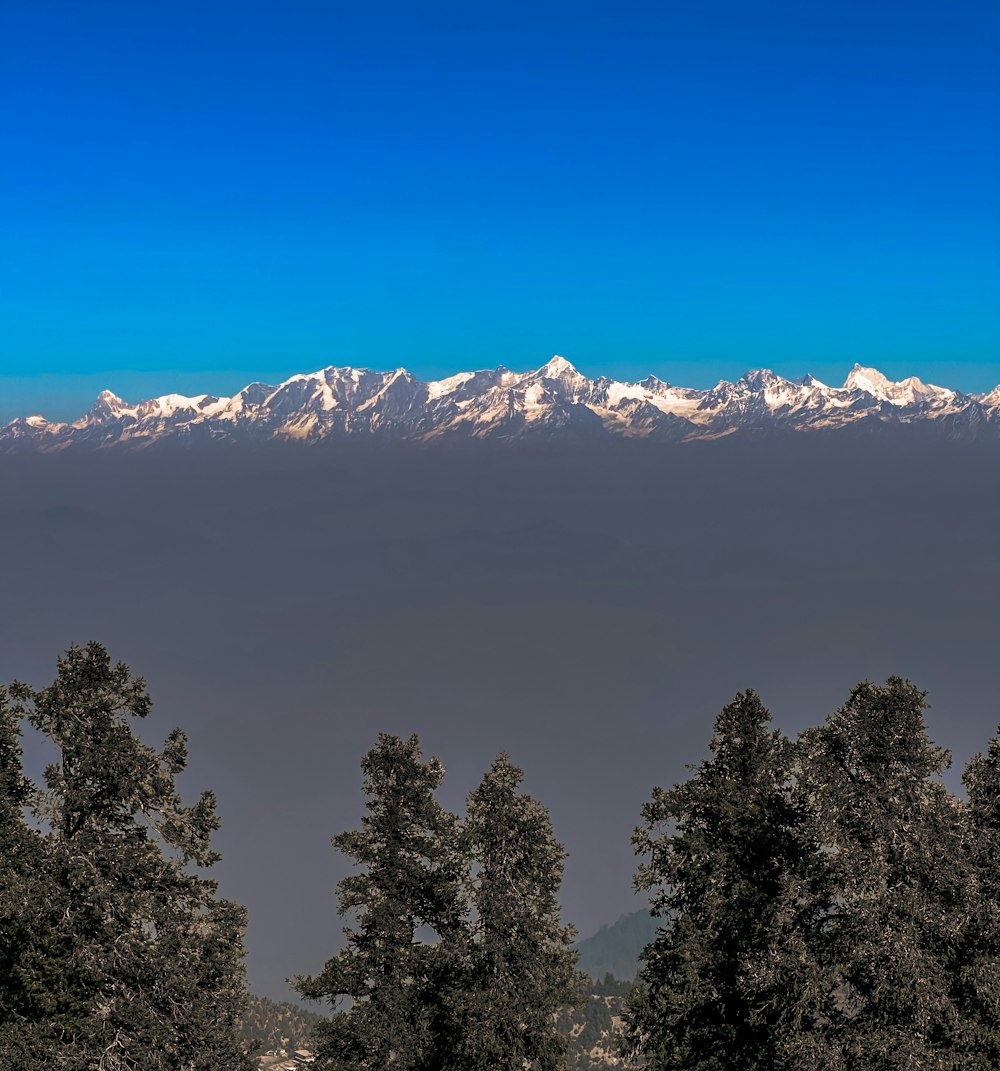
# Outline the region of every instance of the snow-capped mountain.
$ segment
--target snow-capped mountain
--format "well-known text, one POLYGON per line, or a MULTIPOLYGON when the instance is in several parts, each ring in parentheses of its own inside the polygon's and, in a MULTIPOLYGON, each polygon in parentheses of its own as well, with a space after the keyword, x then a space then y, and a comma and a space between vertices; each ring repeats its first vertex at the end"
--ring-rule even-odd
POLYGON ((132 404, 104 390, 87 413, 74 422, 51 422, 38 415, 17 419, 0 429, 0 449, 61 449, 74 444, 143 446, 166 439, 191 441, 296 440, 311 442, 353 436, 376 436, 424 442, 462 438, 514 440, 530 436, 605 435, 678 441, 716 438, 746 432, 827 430, 853 426, 862 430, 902 424, 923 425, 952 438, 979 437, 1000 438, 1000 386, 982 395, 967 395, 911 377, 894 383, 876 369, 854 365, 842 387, 830 387, 809 375, 791 381, 765 369, 748 372, 735 382, 722 381, 708 391, 672 386, 652 376, 635 384, 582 376, 564 357, 557 356, 535 371, 517 373, 504 368, 465 372, 432 382, 421 381, 402 368, 387 373, 338 366, 293 376, 276 387, 254 382, 232 397, 168 395, 132 404))

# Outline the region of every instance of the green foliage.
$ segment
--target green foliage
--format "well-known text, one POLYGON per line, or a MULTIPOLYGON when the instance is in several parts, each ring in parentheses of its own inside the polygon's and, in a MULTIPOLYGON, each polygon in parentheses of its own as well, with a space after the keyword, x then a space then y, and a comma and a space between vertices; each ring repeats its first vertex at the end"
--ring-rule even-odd
POLYGON ((173 782, 186 764, 185 736, 175 729, 159 753, 134 736, 128 719, 147 715, 151 704, 143 682, 121 664, 112 664, 103 646, 93 642, 85 648, 73 647, 59 660, 56 680, 44 690, 17 683, 9 689, 13 704, 4 709, 0 756, 3 783, 4 915, 11 917, 13 929, 5 928, 3 958, 12 964, 0 1016, 0 1053, 6 1066, 111 1071, 237 1071, 250 1067, 238 1039, 238 1023, 245 996, 242 941, 246 913, 237 905, 215 898, 216 885, 191 870, 217 860, 209 841, 218 824, 213 796, 206 792, 193 806, 184 807, 173 782), (27 786, 20 773, 13 733, 17 721, 25 721, 53 744, 58 758, 45 769, 43 787, 27 786), (29 804, 37 830, 25 823, 24 806, 29 804))
POLYGON ((577 985, 572 929, 560 925, 558 894, 566 851, 554 840, 548 811, 530 796, 517 792, 524 774, 501 754, 469 799, 463 837, 469 861, 477 868, 470 892, 474 920, 467 940, 471 953, 457 989, 462 1018, 457 1066, 472 1071, 521 1071, 526 1067, 547 1071, 560 1067, 564 1044, 551 1019, 555 1010, 577 985))
MULTIPOLYGON (((567 1050, 561 1066, 568 1071, 602 1071, 614 1060, 616 1066, 622 1066, 617 1054, 620 1038, 619 1026, 625 995, 614 995, 595 992, 589 993, 583 990, 573 1003, 561 1008, 557 1020, 557 1029, 567 1040, 567 1050)), ((612 980, 615 986, 625 985, 612 980)))
POLYGON ((540 804, 517 791, 523 774, 501 755, 470 799, 465 821, 445 811, 433 797, 445 771, 437 760, 422 761, 416 736, 405 740, 383 733, 364 759, 366 810, 361 829, 336 836, 332 842, 362 868, 339 884, 340 914, 355 913, 345 930, 346 944, 317 977, 296 979, 296 988, 305 998, 330 1000, 335 1011, 316 1028, 319 1067, 347 1070, 394 1068, 409 1071, 468 1071, 558 1067, 563 1045, 555 1024, 555 1011, 575 991, 571 930, 559 924, 557 896, 565 853, 554 839, 548 814, 540 804), (346 996, 350 1007, 335 1007, 346 996), (421 939, 429 927, 433 939, 421 939))
POLYGON ((636 887, 650 891, 652 912, 667 921, 643 954, 643 988, 636 990, 626 1020, 627 1049, 634 1055, 645 1055, 654 1066, 701 1071, 752 1071, 779 1066, 780 1041, 799 972, 772 958, 783 923, 784 889, 788 875, 802 873, 809 851, 801 836, 802 817, 788 793, 793 757, 791 744, 769 726, 770 716, 754 692, 745 692, 719 714, 711 747, 713 758, 700 766, 689 781, 669 791, 656 788, 642 812, 645 823, 632 837, 637 852, 649 859, 638 868, 636 887))
POLYGON ((964 810, 939 779, 948 764, 948 755, 929 741, 924 724, 924 693, 896 677, 881 686, 866 682, 857 686, 841 709, 801 737, 799 795, 808 805, 810 834, 823 849, 820 895, 828 908, 820 926, 803 937, 824 984, 813 1003, 813 1013, 822 1021, 815 1045, 797 1053, 802 1069, 835 1067, 867 1069, 956 1068, 963 1064, 965 1020, 952 995, 953 952, 962 930, 965 911, 978 895, 967 854, 964 810))
POLYGON ((362 762, 367 812, 359 829, 334 836, 332 843, 363 868, 338 885, 341 915, 354 912, 357 918, 345 928, 346 948, 329 960, 318 977, 296 979, 295 988, 308 1000, 350 998, 351 1008, 337 1010, 317 1027, 317 1054, 333 1068, 425 1068, 437 1046, 440 1012, 435 1006, 436 949, 416 936, 420 927, 430 927, 440 936, 457 928, 462 910, 459 862, 454 819, 432 796, 444 774, 439 761, 422 762, 416 736, 405 741, 384 733, 362 762))
POLYGON ((745 693, 724 709, 716 724, 711 758, 686 782, 668 791, 655 788, 633 841, 644 860, 635 879, 665 923, 644 953, 643 985, 632 996, 626 1018, 626 1049, 652 1069, 676 1071, 983 1071, 1000 1065, 1000 741, 966 769, 967 803, 956 799, 941 781, 949 756, 929 741, 924 724, 924 693, 897 677, 884 684, 860 683, 840 709, 793 744, 767 729, 769 716, 753 693, 745 693))
POLYGON ((1000 1067, 1000 735, 994 735, 985 755, 978 754, 968 764, 963 778, 968 794, 969 827, 967 841, 977 895, 971 899, 966 922, 955 945, 952 973, 954 977, 953 995, 965 1022, 964 1043, 971 1056, 969 1066, 979 1071, 1000 1067))

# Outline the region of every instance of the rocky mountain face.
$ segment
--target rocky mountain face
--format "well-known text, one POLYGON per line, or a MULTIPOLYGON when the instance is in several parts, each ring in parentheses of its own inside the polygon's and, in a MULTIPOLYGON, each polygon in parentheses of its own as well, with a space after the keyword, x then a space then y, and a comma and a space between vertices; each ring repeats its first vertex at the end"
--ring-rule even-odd
POLYGON ((232 397, 168 395, 132 404, 104 390, 86 415, 73 422, 51 422, 38 415, 16 419, 0 429, 0 449, 58 450, 71 445, 147 445, 163 440, 200 441, 293 440, 315 442, 352 436, 428 443, 466 438, 508 441, 531 437, 611 436, 673 441, 715 439, 734 434, 852 428, 868 431, 899 425, 921 426, 949 438, 1000 438, 1000 386, 985 395, 968 395, 911 378, 894 383, 876 370, 855 365, 842 387, 829 387, 810 375, 791 381, 766 370, 749 371, 734 383, 724 381, 705 391, 670 385, 652 376, 635 384, 582 376, 566 359, 557 356, 535 372, 516 373, 504 368, 461 373, 439 381, 423 382, 403 369, 387 372, 332 367, 292 377, 276 387, 254 382, 232 397))

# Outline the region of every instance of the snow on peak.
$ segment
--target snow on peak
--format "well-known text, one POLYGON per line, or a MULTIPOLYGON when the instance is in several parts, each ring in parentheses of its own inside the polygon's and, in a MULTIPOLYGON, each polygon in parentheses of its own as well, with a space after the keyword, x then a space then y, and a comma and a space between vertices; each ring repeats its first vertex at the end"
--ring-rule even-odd
POLYGON ((892 385, 886 376, 875 368, 863 366, 856 362, 843 384, 845 389, 861 390, 883 400, 888 399, 889 389, 892 385))
POLYGON ((209 396, 201 395, 191 397, 178 394, 167 394, 145 402, 141 403, 137 410, 144 416, 169 417, 182 412, 195 412, 203 408, 209 396))
POLYGON ((845 388, 863 391, 881 401, 885 401, 897 406, 949 401, 955 397, 954 391, 931 384, 926 384, 918 378, 912 376, 897 382, 892 381, 876 369, 855 364, 845 382, 845 388))
POLYGON ((292 376, 276 387, 254 382, 232 396, 167 394, 131 405, 109 390, 102 391, 87 414, 71 424, 50 424, 41 418, 16 421, 0 432, 0 450, 5 441, 39 442, 41 449, 59 448, 77 438, 85 442, 149 442, 175 433, 225 439, 239 436, 319 438, 336 435, 382 432, 418 439, 463 432, 475 436, 519 434, 518 422, 542 429, 572 423, 628 436, 665 435, 672 439, 718 437, 743 428, 832 428, 865 421, 912 423, 926 418, 950 434, 959 434, 954 418, 971 411, 972 433, 1000 436, 1000 388, 971 397, 909 377, 895 383, 875 368, 854 364, 843 388, 827 386, 810 374, 792 381, 763 368, 745 372, 735 384, 724 380, 710 391, 671 386, 652 376, 639 383, 624 383, 602 376, 592 380, 579 372, 567 358, 557 354, 535 371, 513 372, 501 366, 422 383, 403 368, 382 372, 335 366, 292 376))
POLYGON ((541 370, 544 374, 546 378, 561 378, 570 375, 579 375, 577 369, 565 358, 559 355, 555 355, 545 364, 541 370))
POLYGON ((475 377, 476 373, 472 372, 461 372, 441 380, 432 381, 427 384, 428 397, 431 401, 452 393, 464 384, 475 377))
POLYGON ((738 384, 755 391, 765 391, 769 388, 779 387, 788 382, 769 369, 758 369, 744 373, 740 378, 738 384))
POLYGON ((109 390, 103 390, 98 395, 88 414, 88 420, 99 420, 119 416, 129 408, 126 402, 109 390))

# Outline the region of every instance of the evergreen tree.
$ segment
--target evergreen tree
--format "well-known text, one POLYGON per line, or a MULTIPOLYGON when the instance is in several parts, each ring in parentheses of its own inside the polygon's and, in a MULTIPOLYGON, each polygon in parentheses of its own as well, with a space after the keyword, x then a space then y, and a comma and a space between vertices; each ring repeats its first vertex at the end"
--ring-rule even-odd
POLYGON ((45 845, 40 834, 25 822, 25 811, 31 796, 31 785, 22 772, 19 722, 8 704, 6 690, 0 687, 0 1066, 30 1069, 42 1065, 36 1058, 29 1031, 31 1025, 48 1021, 59 1008, 78 1004, 74 994, 80 980, 53 935, 58 917, 45 879, 44 856, 45 845))
POLYGON ((448 1013, 443 994, 442 947, 449 952, 461 947, 462 913, 462 864, 458 851, 457 820, 433 798, 445 770, 439 760, 422 761, 417 736, 405 740, 383 733, 362 761, 367 812, 360 829, 336 835, 331 842, 364 869, 343 879, 338 886, 341 915, 356 912, 356 917, 344 930, 347 946, 327 962, 319 976, 297 978, 295 988, 307 999, 326 999, 336 1006, 333 1015, 317 1025, 318 1066, 351 1071, 367 1070, 422 1071, 441 1066, 450 1043, 448 1013), (429 926, 438 940, 425 942, 417 931, 429 926), (338 1000, 349 997, 351 1007, 336 1009, 338 1000))
POLYGON ((31 833, 23 818, 30 785, 22 773, 20 741, 17 722, 9 710, 5 689, 0 685, 0 1037, 10 1021, 16 1018, 27 997, 23 980, 19 976, 23 967, 21 953, 27 943, 30 930, 26 925, 25 912, 29 900, 27 878, 37 867, 37 854, 31 833))
POLYGON ((468 1071, 551 1071, 561 1066, 565 1043, 557 1031, 555 1017, 561 1005, 575 999, 579 990, 572 928, 561 925, 558 895, 566 852, 555 839, 547 809, 529 796, 517 791, 524 774, 501 754, 469 799, 465 827, 466 847, 476 873, 471 896, 474 918, 468 971, 461 977, 462 1043, 453 1066, 468 1071))
MULTIPOLYGON (((219 857, 210 849, 210 835, 218 826, 213 795, 205 792, 193 806, 184 807, 173 782, 186 765, 186 740, 178 729, 170 734, 161 753, 134 737, 128 718, 146 716, 151 706, 144 682, 121 663, 114 665, 100 643, 83 648, 73 647, 59 660, 56 681, 40 691, 23 684, 11 685, 14 715, 28 720, 56 749, 57 759, 45 769, 45 788, 33 794, 32 809, 42 832, 14 868, 22 887, 44 893, 27 920, 33 969, 16 980, 25 1011, 7 1025, 4 1041, 22 1069, 58 1067, 67 1071, 243 1071, 250 1066, 238 1039, 239 1020, 245 1001, 242 943, 245 914, 237 905, 216 899, 216 886, 190 869, 208 866, 219 857)), ((6 732, 7 801, 16 807, 28 798, 17 794, 8 721, 6 732)))
POLYGON ((807 981, 798 967, 791 932, 800 927, 798 886, 808 882, 811 850, 801 836, 802 815, 790 796, 794 748, 781 734, 770 729, 770 716, 755 693, 747 690, 720 712, 711 743, 712 758, 699 766, 689 780, 667 791, 657 787, 641 812, 645 823, 632 837, 636 852, 646 858, 637 870, 636 888, 650 892, 651 912, 665 921, 642 955, 641 985, 633 992, 625 1018, 625 1051, 658 1071, 769 1071, 782 1067, 785 1038, 810 1027, 799 1014, 807 981))
POLYGON ((356 913, 344 931, 347 945, 313 978, 298 978, 295 987, 303 997, 333 1002, 335 1011, 316 1028, 319 1067, 347 1071, 390 1068, 394 1071, 501 1071, 507 1069, 549 1071, 561 1065, 562 1045, 554 1023, 558 1006, 575 994, 574 953, 568 948, 572 931, 559 922, 557 895, 565 852, 553 837, 548 814, 540 804, 517 790, 523 775, 501 755, 477 790, 471 794, 465 822, 443 809, 433 797, 444 773, 440 761, 422 761, 418 741, 382 734, 362 763, 367 811, 360 830, 334 836, 333 844, 363 868, 339 884, 340 914, 356 913), (352 1002, 346 1009, 335 1006, 345 996, 352 1002))
POLYGON ((812 1046, 799 1046, 798 1064, 804 1070, 886 1071, 918 1068, 947 1070, 969 1067, 969 1026, 957 988, 962 965, 956 961, 971 906, 979 895, 967 851, 966 821, 961 807, 940 780, 949 756, 929 741, 924 722, 924 694, 908 682, 892 677, 883 687, 866 681, 853 690, 846 704, 820 727, 802 734, 799 791, 811 811, 810 834, 821 847, 825 918, 808 936, 808 952, 826 984, 812 1012, 818 1028, 812 1046))
POLYGON ((974 871, 975 896, 970 898, 966 923, 955 945, 953 958, 954 994, 964 1018, 963 1049, 969 1056, 969 1066, 979 1071, 991 1071, 1000 1066, 1000 737, 998 733, 990 742, 985 755, 977 754, 966 767, 963 778, 968 795, 966 851, 974 871))

